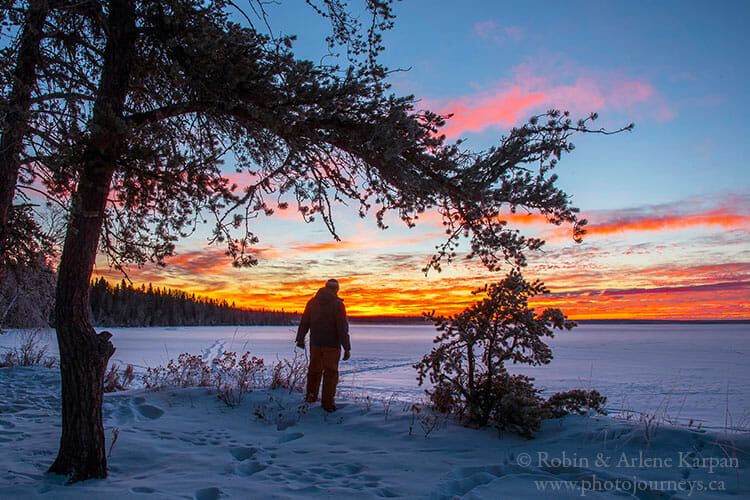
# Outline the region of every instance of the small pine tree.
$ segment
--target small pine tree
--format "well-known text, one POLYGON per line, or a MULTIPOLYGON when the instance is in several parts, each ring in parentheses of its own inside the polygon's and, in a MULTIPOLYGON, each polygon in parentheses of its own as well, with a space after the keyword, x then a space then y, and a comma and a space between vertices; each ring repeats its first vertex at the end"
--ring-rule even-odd
MULTIPOLYGON (((480 427, 493 424, 500 430, 506 430, 530 437, 532 431, 537 430, 543 418, 560 415, 560 411, 554 414, 534 386, 532 378, 522 375, 510 375, 505 363, 536 365, 548 364, 553 358, 551 349, 542 339, 553 336, 553 329, 569 330, 575 326, 574 322, 568 321, 560 309, 547 309, 538 315, 528 305, 529 298, 549 292, 539 280, 529 284, 522 276, 519 270, 513 269, 501 282, 485 286, 474 294, 486 294, 486 298, 474 304, 458 314, 448 317, 427 313, 426 317, 435 323, 439 334, 434 341, 438 345, 416 365, 420 386, 428 376, 433 388, 426 391, 436 409, 457 414, 465 425, 480 427)), ((559 401, 561 395, 556 395, 556 410, 581 410, 573 404, 567 406, 559 401)), ((592 390, 589 400, 598 402, 596 406, 600 410, 605 398, 592 390)))

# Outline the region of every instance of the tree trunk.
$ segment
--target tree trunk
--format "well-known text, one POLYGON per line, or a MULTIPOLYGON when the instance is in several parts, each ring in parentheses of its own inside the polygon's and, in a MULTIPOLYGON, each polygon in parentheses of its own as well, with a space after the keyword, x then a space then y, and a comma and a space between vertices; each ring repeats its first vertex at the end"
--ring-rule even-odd
POLYGON ((42 36, 42 30, 49 11, 49 3, 45 0, 35 0, 30 2, 22 32, 15 67, 12 74, 13 80, 12 90, 5 104, 7 108, 2 127, 2 137, 0 137, 0 243, 5 241, 9 211, 14 197, 19 170, 21 153, 23 149, 23 139, 28 129, 29 111, 31 104, 31 95, 36 79, 36 72, 40 57, 39 47, 42 36))
POLYGON ((62 382, 62 433, 58 457, 50 468, 50 472, 71 476, 71 481, 107 477, 106 464, 105 439, 102 419, 103 381, 108 361, 114 351, 108 333, 96 334, 88 318, 88 300, 89 282, 95 260, 109 185, 113 172, 112 168, 96 168, 96 163, 92 157, 84 167, 73 201, 72 213, 58 270, 58 280, 56 294, 56 327, 60 356, 60 366, 62 382))
POLYGON ((86 141, 77 187, 72 199, 71 214, 59 267, 56 301, 56 328, 59 347, 62 382, 62 433, 59 453, 49 472, 69 475, 71 482, 93 478, 104 478, 107 474, 105 439, 102 420, 103 380, 108 361, 114 351, 108 331, 96 334, 88 318, 88 296, 90 279, 96 256, 111 181, 118 161, 122 159, 126 145, 125 131, 122 125, 123 110, 128 91, 135 44, 134 4, 132 0, 111 0, 106 31, 108 35, 98 93, 93 112, 90 137, 86 141))

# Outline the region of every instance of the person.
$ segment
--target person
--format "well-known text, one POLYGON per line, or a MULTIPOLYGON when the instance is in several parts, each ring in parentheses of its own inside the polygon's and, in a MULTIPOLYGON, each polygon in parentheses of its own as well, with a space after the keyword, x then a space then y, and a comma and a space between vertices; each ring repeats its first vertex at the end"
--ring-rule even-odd
POLYGON ((322 388, 321 405, 324 410, 331 412, 336 410, 334 398, 338 381, 338 367, 342 346, 344 350, 343 360, 349 360, 351 351, 349 329, 344 302, 338 296, 339 284, 337 280, 331 278, 307 303, 298 328, 296 339, 297 347, 305 349, 305 335, 310 331, 310 358, 307 377, 306 401, 311 402, 317 401, 322 377, 322 388))

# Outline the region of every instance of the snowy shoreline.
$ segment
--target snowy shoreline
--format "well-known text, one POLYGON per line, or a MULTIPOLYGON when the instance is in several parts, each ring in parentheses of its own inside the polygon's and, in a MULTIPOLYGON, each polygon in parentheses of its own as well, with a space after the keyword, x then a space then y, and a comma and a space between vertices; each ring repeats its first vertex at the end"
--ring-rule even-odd
POLYGON ((3 498, 195 498, 201 500, 224 498, 501 498, 600 498, 627 495, 650 498, 706 498, 750 495, 750 433, 737 431, 716 432, 673 427, 662 421, 659 426, 601 416, 573 416, 546 421, 533 441, 507 434, 499 437, 494 429, 469 430, 443 418, 434 427, 428 410, 415 411, 408 403, 351 396, 340 410, 330 415, 301 401, 301 395, 283 390, 258 390, 246 395, 240 405, 230 409, 206 388, 166 389, 157 392, 138 389, 104 395, 104 421, 110 455, 109 478, 65 486, 63 478, 44 473, 56 454, 59 437, 59 375, 56 369, 17 367, 0 369, 0 441, 5 445, 0 461, 3 498))

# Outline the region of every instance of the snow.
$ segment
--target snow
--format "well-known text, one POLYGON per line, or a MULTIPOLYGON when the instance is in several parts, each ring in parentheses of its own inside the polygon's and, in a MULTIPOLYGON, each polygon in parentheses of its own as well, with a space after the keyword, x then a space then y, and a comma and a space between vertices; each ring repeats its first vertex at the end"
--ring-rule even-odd
MULTIPOLYGON (((245 396, 240 405, 230 409, 205 387, 148 391, 142 388, 104 395, 104 423, 110 453, 108 478, 65 486, 63 478, 44 473, 56 455, 60 429, 59 373, 55 369, 24 367, 0 368, 0 497, 5 498, 195 498, 201 500, 224 498, 578 498, 583 497, 700 498, 750 497, 750 433, 719 424, 726 420, 728 399, 735 415, 747 410, 748 376, 742 354, 748 351, 747 325, 722 329, 712 325, 708 341, 705 328, 671 331, 609 329, 562 335, 552 341, 556 360, 533 374, 542 386, 566 388, 591 386, 609 395, 619 389, 633 387, 632 412, 616 416, 574 416, 547 421, 533 441, 495 431, 468 429, 424 409, 416 411, 411 402, 419 397, 410 365, 429 349, 434 331, 426 327, 353 327, 354 361, 340 365, 345 371, 338 401, 345 404, 332 415, 302 401, 301 394, 282 390, 258 390, 245 396), (693 413, 705 414, 707 423, 701 429, 668 423, 658 411, 667 396, 676 400, 686 418, 693 413), (663 399, 654 408, 638 391, 663 399), (640 412, 656 416, 650 422, 640 412)), ((292 354, 290 328, 266 327, 233 329, 113 329, 117 362, 144 366, 163 363, 183 352, 200 353, 207 359, 227 350, 249 350, 268 359, 292 354)), ((1 345, 13 345, 12 333, 0 338, 1 345)))

